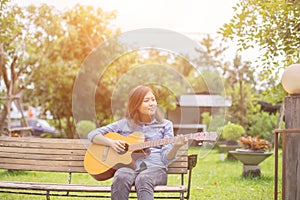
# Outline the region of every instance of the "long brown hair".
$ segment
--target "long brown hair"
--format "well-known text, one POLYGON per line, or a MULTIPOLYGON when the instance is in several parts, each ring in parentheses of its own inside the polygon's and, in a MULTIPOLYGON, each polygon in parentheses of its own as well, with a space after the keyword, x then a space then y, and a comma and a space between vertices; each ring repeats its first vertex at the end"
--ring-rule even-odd
MULTIPOLYGON (((140 119, 138 110, 141 105, 143 102, 144 98, 148 92, 152 92, 153 94, 153 90, 150 87, 142 85, 140 85, 131 90, 131 91, 129 94, 128 102, 127 107, 126 114, 125 116, 130 119, 135 123, 137 124, 138 123, 140 119)), ((154 115, 154 118, 160 122, 162 122, 163 118, 161 113, 159 109, 157 108, 154 115)))

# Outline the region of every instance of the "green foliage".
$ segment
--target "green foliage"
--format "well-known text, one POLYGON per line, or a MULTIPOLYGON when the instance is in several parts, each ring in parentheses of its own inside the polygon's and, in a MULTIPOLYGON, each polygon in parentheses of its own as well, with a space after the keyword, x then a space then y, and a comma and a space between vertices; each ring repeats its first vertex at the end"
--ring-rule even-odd
POLYGON ((224 93, 224 82, 223 84, 222 79, 219 75, 219 73, 215 68, 211 68, 209 69, 205 69, 201 70, 201 74, 194 73, 190 73, 187 78, 187 79, 191 84, 191 85, 194 89, 196 91, 200 93, 216 93, 220 94, 224 93))
POLYGON ((116 16, 114 12, 105 12, 101 9, 90 6, 85 6, 77 5, 70 9, 62 11, 57 10, 53 7, 44 4, 40 6, 29 6, 21 9, 18 5, 7 4, 4 7, 1 2, 1 24, 3 28, 1 32, 0 43, 3 47, 6 57, 2 59, 6 62, 2 67, 4 74, 4 78, 7 93, 10 84, 15 86, 12 91, 13 95, 23 92, 23 101, 33 106, 42 106, 45 111, 50 110, 60 129, 64 128, 68 138, 72 138, 75 131, 73 120, 72 105, 72 98, 73 84, 81 64, 87 55, 102 42, 114 35, 120 34, 120 30, 112 27, 110 23, 116 16))
POLYGON ((118 82, 113 84, 115 86, 112 99, 114 114, 118 114, 115 116, 123 117, 125 110, 125 105, 128 97, 129 91, 137 85, 142 84, 150 86, 153 90, 159 105, 164 112, 169 109, 171 110, 175 108, 176 97, 185 92, 186 92, 189 85, 186 84, 185 79, 178 75, 176 71, 172 68, 167 66, 155 64, 145 64, 147 65, 136 67, 132 67, 118 82))
POLYGON ((253 115, 252 116, 250 120, 250 125, 247 130, 247 135, 254 136, 259 136, 260 139, 265 139, 269 141, 272 141, 274 136, 273 131, 275 129, 279 119, 279 113, 274 114, 270 114, 266 112, 258 112, 257 114, 253 115))
POLYGON ((283 88, 281 83, 278 83, 276 86, 267 88, 266 90, 261 92, 260 100, 274 104, 278 103, 283 102, 283 97, 287 96, 288 95, 286 91, 283 88))
POLYGON ((201 48, 197 49, 196 49, 199 53, 201 56, 195 60, 195 62, 198 66, 203 67, 221 68, 224 64, 224 54, 228 48, 228 46, 222 46, 225 44, 216 42, 219 39, 216 37, 212 38, 211 35, 208 34, 202 38, 199 43, 199 44, 201 48))
POLYGON ((201 116, 202 118, 202 123, 206 125, 207 129, 207 131, 218 131, 223 125, 224 127, 225 120, 223 115, 217 115, 211 116, 209 112, 203 112, 201 116))
POLYGON ((1 3, 1 13, 0 22, 1 26, 0 37, 0 65, 1 71, 0 76, 5 85, 5 92, 8 93, 8 88, 12 86, 10 93, 14 95, 20 92, 30 81, 30 77, 29 75, 33 68, 31 63, 29 54, 21 53, 24 50, 33 48, 31 41, 32 33, 26 33, 22 31, 27 27, 23 20, 25 17, 22 9, 16 6, 12 6, 10 2, 5 1, 1 3))
POLYGON ((78 136, 79 134, 80 138, 86 138, 89 132, 95 129, 96 129, 96 124, 94 122, 87 120, 81 120, 78 124, 77 122, 77 127, 76 125, 78 136))
POLYGON ((251 67, 249 62, 242 62, 241 56, 237 55, 233 60, 233 65, 229 65, 224 68, 226 89, 226 93, 231 100, 232 104, 228 109, 228 116, 227 120, 236 123, 241 124, 245 129, 247 125, 246 123, 247 119, 254 113, 258 110, 257 103, 257 92, 255 89, 256 82, 254 76, 254 71, 251 67))
POLYGON ((206 125, 208 127, 211 121, 211 117, 209 112, 203 112, 201 115, 202 119, 202 123, 206 125))
POLYGON ((229 141, 237 141, 244 133, 245 135, 245 130, 241 125, 229 122, 224 126, 222 127, 220 131, 223 138, 229 141))
POLYGON ((45 138, 61 138, 62 136, 62 134, 56 134, 45 132, 41 134, 40 137, 45 138))
POLYGON ((236 123, 238 123, 242 125, 247 129, 247 123, 248 119, 259 111, 259 106, 257 103, 257 98, 250 85, 243 85, 242 89, 239 84, 234 84, 234 85, 226 90, 228 95, 231 97, 232 105, 227 109, 228 111, 228 119, 226 120, 236 123))
POLYGON ((239 51, 245 50, 255 46, 259 48, 260 54, 256 63, 256 67, 259 69, 263 68, 263 72, 259 74, 262 80, 266 80, 266 88, 275 86, 278 82, 280 73, 283 68, 291 64, 300 62, 300 53, 299 49, 300 43, 300 23, 300 6, 299 1, 290 1, 276 0, 270 1, 250 0, 248 1, 239 1, 234 8, 235 14, 232 19, 221 28, 219 33, 221 33, 225 39, 229 39, 237 43, 239 51))

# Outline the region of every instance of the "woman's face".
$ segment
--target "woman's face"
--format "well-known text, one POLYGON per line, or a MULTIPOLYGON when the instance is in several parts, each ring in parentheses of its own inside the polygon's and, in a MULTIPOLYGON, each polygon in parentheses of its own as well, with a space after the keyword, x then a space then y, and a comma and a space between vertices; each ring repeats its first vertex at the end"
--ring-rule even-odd
POLYGON ((154 115, 156 110, 157 104, 154 94, 150 91, 145 95, 145 96, 142 103, 139 108, 138 110, 140 114, 141 115, 145 115, 150 116, 154 115))

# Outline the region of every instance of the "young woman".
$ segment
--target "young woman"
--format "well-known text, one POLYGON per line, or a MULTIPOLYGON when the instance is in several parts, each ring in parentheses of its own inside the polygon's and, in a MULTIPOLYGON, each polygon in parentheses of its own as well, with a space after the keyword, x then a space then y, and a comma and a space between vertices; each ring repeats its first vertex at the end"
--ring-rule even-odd
MULTIPOLYGON (((90 132, 88 136, 89 140, 95 144, 97 144, 109 146, 117 152, 121 152, 126 150, 126 142, 121 140, 115 140, 105 137, 104 135, 109 132, 114 132, 126 136, 134 132, 141 132, 144 136, 146 141, 174 137, 172 122, 163 118, 158 109, 156 99, 151 88, 146 86, 140 85, 132 90, 129 95, 128 104, 125 118, 108 125, 96 129, 90 132)), ((167 174, 166 172, 168 164, 176 159, 176 154, 180 147, 186 144, 187 140, 183 137, 176 137, 174 144, 170 144, 153 147, 150 148, 150 155, 136 161, 136 168, 122 167, 117 170, 114 175, 114 179, 112 185, 111 194, 112 200, 127 200, 129 196, 129 192, 132 185, 135 185, 137 194, 139 200, 149 200, 153 199, 153 188, 157 185, 167 185, 167 174)))

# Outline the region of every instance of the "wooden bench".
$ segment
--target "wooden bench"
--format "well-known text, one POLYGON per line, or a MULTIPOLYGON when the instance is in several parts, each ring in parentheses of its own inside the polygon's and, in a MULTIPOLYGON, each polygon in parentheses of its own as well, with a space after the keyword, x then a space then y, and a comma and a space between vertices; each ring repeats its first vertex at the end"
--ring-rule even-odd
MULTIPOLYGON (((88 197, 110 198, 110 186, 103 186, 101 181, 93 185, 87 184, 77 184, 71 183, 71 178, 73 173, 87 173, 84 168, 83 162, 88 144, 88 140, 74 139, 59 139, 45 138, 23 137, 17 138, 4 136, 0 136, 0 169, 29 171, 58 172, 68 173, 68 180, 65 180, 65 183, 31 182, 17 181, 10 181, 0 180, 0 192, 5 193, 41 195, 45 195, 47 200, 52 196, 65 196, 88 197)), ((188 155, 186 150, 183 155, 168 167, 168 174, 178 176, 178 184, 174 185, 160 186, 155 186, 155 198, 163 199, 189 199, 191 186, 192 170, 196 165, 197 161, 197 155, 188 155), (165 193, 163 195, 158 193, 165 193)), ((133 187, 129 198, 136 198, 135 188, 133 187)))
POLYGON ((28 136, 32 136, 32 131, 33 133, 32 127, 15 127, 17 128, 12 128, 8 129, 8 135, 15 137, 21 137, 28 136))

